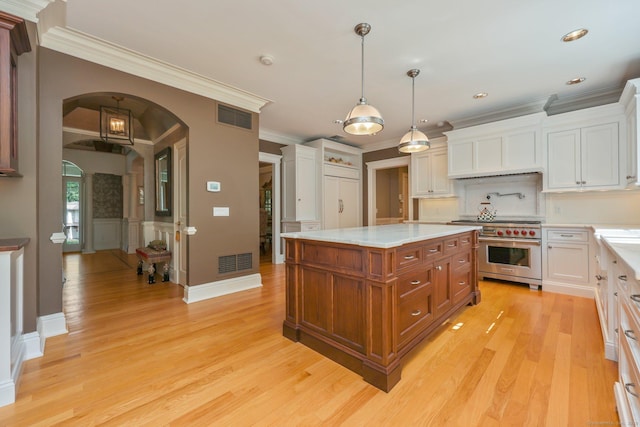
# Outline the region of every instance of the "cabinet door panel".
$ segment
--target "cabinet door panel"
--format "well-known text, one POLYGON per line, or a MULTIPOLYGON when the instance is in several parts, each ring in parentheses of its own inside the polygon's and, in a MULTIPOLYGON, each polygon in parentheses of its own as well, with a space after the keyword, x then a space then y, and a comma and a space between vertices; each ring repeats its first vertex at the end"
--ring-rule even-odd
POLYGON ((451 283, 451 258, 445 258, 434 262, 434 269, 433 279, 434 287, 434 299, 436 317, 447 311, 452 306, 451 283))
POLYGON ((549 243, 547 250, 547 263, 548 275, 550 279, 562 282, 577 283, 589 283, 589 262, 588 245, 580 244, 555 243, 549 243))
POLYGON ((331 176, 324 176, 324 204, 323 209, 324 213, 323 217, 324 223, 323 225, 324 229, 332 229, 339 228, 339 218, 340 214, 339 203, 339 178, 331 176))
POLYGON ((360 181, 351 179, 340 179, 339 184, 339 200, 338 202, 342 207, 339 219, 339 228, 352 227, 356 227, 360 225, 360 212, 359 201, 360 181))
POLYGON ((548 188, 575 188, 581 180, 580 173, 580 130, 570 130, 559 132, 549 133, 547 141, 548 147, 548 188))
POLYGON ((471 173, 474 171, 474 145, 473 141, 460 142, 450 143, 448 147, 449 168, 449 176, 456 176, 471 173))
POLYGON ((485 171, 501 171, 503 162, 502 157, 502 137, 494 137, 492 138, 480 139, 476 141, 475 165, 475 169, 480 172, 485 171))
POLYGON ((536 133, 534 129, 526 132, 508 135, 504 140, 504 146, 505 168, 510 170, 517 169, 533 168, 540 165, 540 161, 539 154, 536 149, 536 133))
POLYGON ((450 181, 448 177, 448 159, 447 152, 443 150, 439 152, 433 152, 431 155, 431 189, 434 194, 448 194, 451 192, 450 185, 450 181))
POLYGON ((583 128, 581 132, 581 149, 582 171, 582 180, 587 187, 616 186, 619 184, 618 134, 618 127, 616 122, 603 125, 583 128))
POLYGON ((312 157, 298 156, 296 167, 298 171, 296 176, 297 216, 297 220, 311 220, 316 219, 316 200, 317 196, 316 189, 316 160, 312 157))

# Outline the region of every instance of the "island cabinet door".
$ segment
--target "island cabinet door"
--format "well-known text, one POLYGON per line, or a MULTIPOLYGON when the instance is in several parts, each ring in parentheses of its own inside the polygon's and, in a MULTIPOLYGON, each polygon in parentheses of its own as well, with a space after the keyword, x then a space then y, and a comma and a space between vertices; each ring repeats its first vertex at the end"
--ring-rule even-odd
POLYGON ((396 298, 398 302, 397 325, 396 324, 398 348, 400 349, 412 339, 421 333, 429 325, 435 320, 433 300, 433 280, 432 280, 434 269, 430 266, 421 268, 411 272, 399 275, 396 286, 396 298))
POLYGON ((352 349, 364 354, 365 350, 365 280, 335 273, 302 266, 300 298, 301 302, 301 324, 311 330, 330 337, 335 341, 352 349))
POLYGON ((444 313, 450 309, 453 304, 451 284, 452 270, 451 271, 452 257, 446 257, 434 262, 434 272, 433 276, 435 313, 436 317, 444 313))
POLYGON ((462 251, 457 254, 452 256, 452 275, 451 282, 453 302, 454 305, 461 301, 472 292, 472 272, 471 268, 472 260, 470 251, 462 251))

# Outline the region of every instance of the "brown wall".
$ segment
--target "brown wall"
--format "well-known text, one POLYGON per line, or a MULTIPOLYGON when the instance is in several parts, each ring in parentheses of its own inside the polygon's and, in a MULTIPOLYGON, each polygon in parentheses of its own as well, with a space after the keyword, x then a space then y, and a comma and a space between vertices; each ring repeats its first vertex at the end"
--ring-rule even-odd
POLYGON ((285 144, 281 144, 273 142, 263 140, 259 140, 259 151, 263 153, 273 154, 278 155, 282 155, 281 148, 286 146, 285 144))
MULTIPOLYGON (((189 266, 189 285, 195 285, 258 272, 258 174, 258 114, 253 114, 253 130, 249 131, 216 123, 216 102, 212 100, 46 49, 40 47, 39 56, 39 114, 40 149, 39 154, 39 204, 48 208, 39 210, 39 240, 45 242, 51 234, 60 230, 62 206, 60 165, 62 158, 62 104, 64 99, 92 92, 116 92, 135 95, 160 105, 175 114, 188 128, 188 147, 189 225, 197 227, 197 234, 188 238, 189 266), (248 252, 254 255, 254 267, 239 274, 221 276, 217 274, 217 256, 248 252), (220 181, 223 187, 221 193, 207 193, 205 187, 206 180, 220 181), (228 206, 231 216, 213 218, 212 211, 213 206, 228 206)), ((39 285, 39 316, 59 312, 62 308, 61 267, 61 245, 43 245, 39 251, 41 279, 39 285)))
MULTIPOLYGON (((363 187, 362 191, 363 197, 363 224, 368 226, 368 169, 365 163, 399 157, 403 157, 411 154, 400 153, 396 147, 392 147, 385 149, 363 153, 363 176, 362 183, 363 187)), ((417 203, 414 206, 414 212, 417 212, 417 203)))
MULTIPOLYGON (((18 144, 19 171, 24 176, 17 178, 0 177, 0 238, 27 237, 31 239, 29 244, 24 248, 24 307, 25 313, 23 327, 25 333, 36 331, 37 301, 37 249, 39 245, 37 231, 37 175, 38 167, 36 155, 37 143, 37 109, 36 105, 37 89, 36 81, 37 57, 35 50, 35 24, 27 23, 32 50, 18 57, 18 144)), ((48 239, 41 244, 53 245, 48 239)), ((60 224, 55 231, 61 231, 60 224)), ((61 163, 59 163, 59 174, 61 169, 61 163)), ((58 193, 62 192, 60 186, 58 193)))

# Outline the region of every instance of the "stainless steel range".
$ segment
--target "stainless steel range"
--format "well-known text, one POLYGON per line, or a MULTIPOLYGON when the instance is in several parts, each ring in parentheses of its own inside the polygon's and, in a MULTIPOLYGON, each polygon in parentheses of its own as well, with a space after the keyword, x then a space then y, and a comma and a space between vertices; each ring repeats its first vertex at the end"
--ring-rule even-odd
POLYGON ((498 220, 490 222, 479 222, 471 220, 459 220, 450 222, 454 224, 471 224, 483 227, 479 237, 479 279, 490 278, 528 284, 531 289, 539 289, 542 279, 541 221, 504 221, 498 220))

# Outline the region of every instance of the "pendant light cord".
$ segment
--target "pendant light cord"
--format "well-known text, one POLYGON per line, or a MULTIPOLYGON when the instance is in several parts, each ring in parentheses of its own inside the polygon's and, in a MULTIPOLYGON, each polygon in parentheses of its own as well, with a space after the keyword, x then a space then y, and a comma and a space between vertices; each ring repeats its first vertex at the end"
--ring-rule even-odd
POLYGON ((412 121, 411 125, 412 129, 416 127, 415 124, 415 77, 412 77, 412 121))
POLYGON ((365 102, 363 101, 365 100, 364 93, 364 39, 365 35, 362 35, 361 38, 361 101, 365 102))

